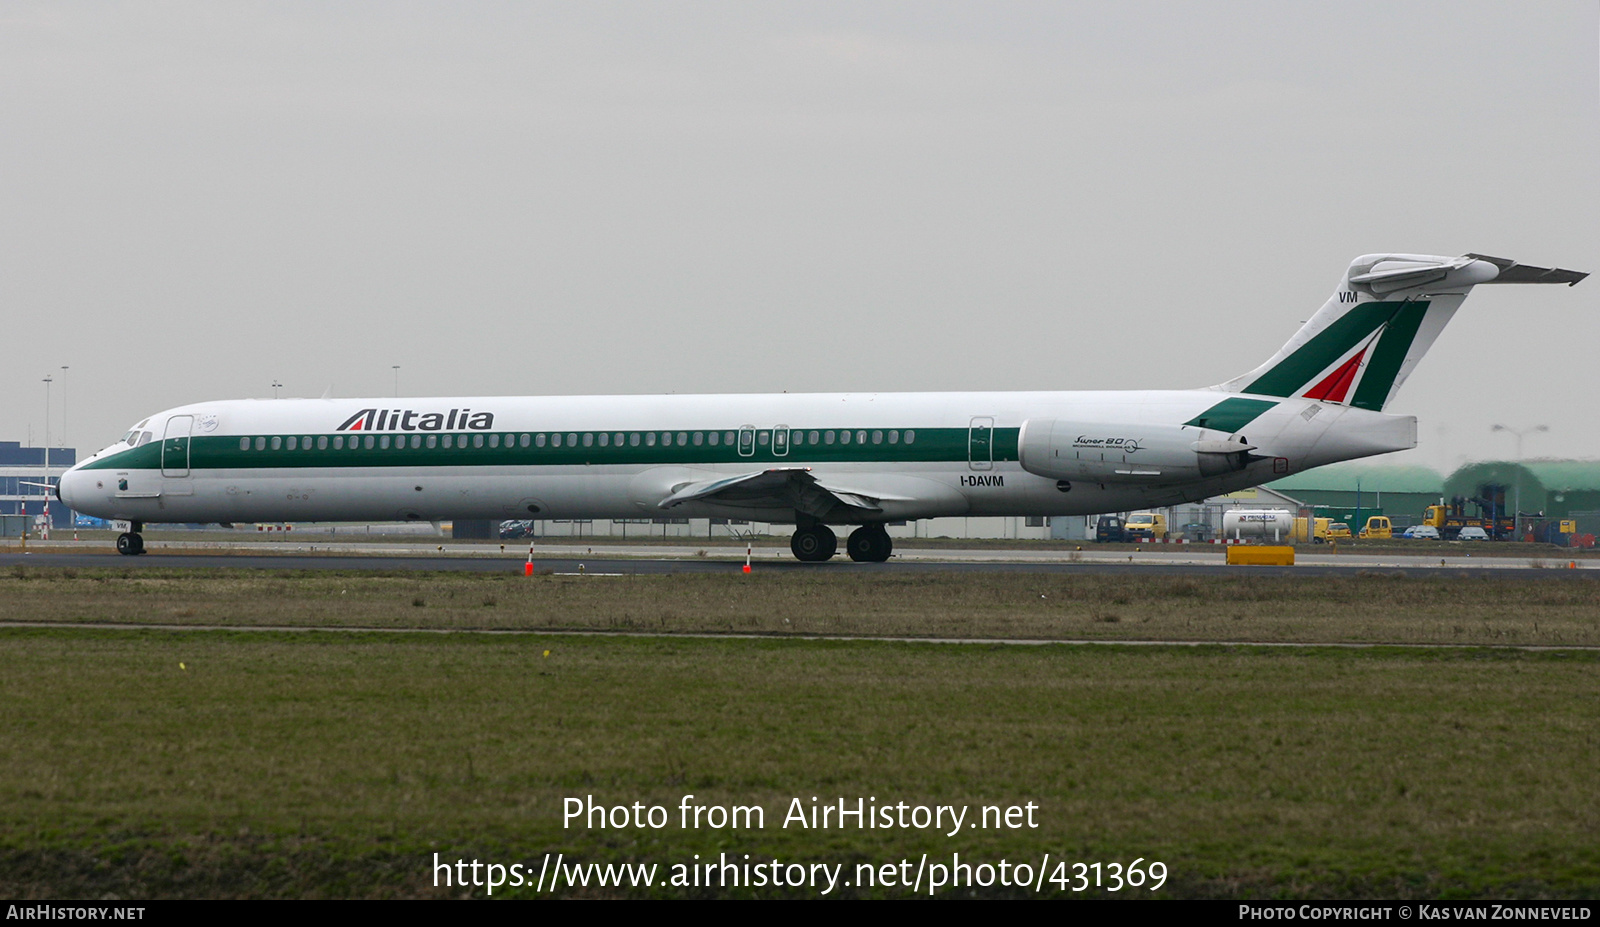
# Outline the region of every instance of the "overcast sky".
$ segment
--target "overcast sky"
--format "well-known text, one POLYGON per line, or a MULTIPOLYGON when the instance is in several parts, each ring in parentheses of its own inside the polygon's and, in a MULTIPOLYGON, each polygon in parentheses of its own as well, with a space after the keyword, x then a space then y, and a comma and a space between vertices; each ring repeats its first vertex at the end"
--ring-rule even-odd
MULTIPOLYGON (((0 439, 43 441, 46 375, 53 375, 51 432, 89 451, 152 412, 196 400, 284 395, 390 396, 419 395, 1195 387, 1226 380, 1264 361, 1331 293, 1349 259, 1366 252, 1481 253, 1600 272, 1600 4, 1582 2, 1060 3, 27 3, 0 4, 0 282, 6 349, 0 368, 0 439)), ((1486 287, 1476 290, 1390 409, 1419 416, 1420 450, 1388 458, 1450 469, 1466 459, 1513 456, 1516 442, 1490 425, 1551 428, 1525 439, 1526 456, 1600 456, 1600 276, 1575 287, 1486 287)))

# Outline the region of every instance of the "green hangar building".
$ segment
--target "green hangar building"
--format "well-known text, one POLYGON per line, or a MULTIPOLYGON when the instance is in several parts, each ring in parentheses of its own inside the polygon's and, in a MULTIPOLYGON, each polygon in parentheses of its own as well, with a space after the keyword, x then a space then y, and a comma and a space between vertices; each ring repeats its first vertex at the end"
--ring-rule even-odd
POLYGON ((1474 500, 1494 501, 1505 513, 1520 512, 1527 521, 1577 521, 1577 533, 1600 533, 1600 461, 1534 460, 1525 462, 1489 461, 1463 465, 1446 477, 1427 467, 1390 465, 1357 461, 1318 468, 1268 484, 1269 488, 1299 499, 1313 508, 1317 516, 1346 522, 1356 531, 1370 515, 1388 515, 1398 530, 1421 522, 1426 507, 1459 498, 1475 509, 1474 500))
POLYGON ((1325 517, 1350 525, 1353 532, 1359 530, 1371 515, 1389 516, 1397 530, 1421 523, 1426 506, 1438 504, 1445 493, 1446 478, 1428 467, 1389 465, 1356 461, 1317 468, 1267 484, 1268 488, 1298 499, 1312 508, 1316 517, 1325 517))

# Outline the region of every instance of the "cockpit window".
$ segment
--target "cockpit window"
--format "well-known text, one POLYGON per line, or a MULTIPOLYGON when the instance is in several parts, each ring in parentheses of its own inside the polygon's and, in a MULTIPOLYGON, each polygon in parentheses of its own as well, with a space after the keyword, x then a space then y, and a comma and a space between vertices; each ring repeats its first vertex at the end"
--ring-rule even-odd
POLYGON ((152 437, 152 432, 146 431, 140 433, 135 446, 142 446, 150 441, 152 437))

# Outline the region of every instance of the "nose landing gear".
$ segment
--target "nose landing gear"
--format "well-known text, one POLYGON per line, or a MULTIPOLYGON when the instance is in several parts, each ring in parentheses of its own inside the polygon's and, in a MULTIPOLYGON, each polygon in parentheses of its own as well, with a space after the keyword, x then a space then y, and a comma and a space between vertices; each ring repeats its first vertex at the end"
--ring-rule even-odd
POLYGON ((132 556, 145 553, 145 548, 141 532, 143 523, 135 521, 130 524, 131 530, 119 535, 116 541, 116 546, 119 554, 132 556))

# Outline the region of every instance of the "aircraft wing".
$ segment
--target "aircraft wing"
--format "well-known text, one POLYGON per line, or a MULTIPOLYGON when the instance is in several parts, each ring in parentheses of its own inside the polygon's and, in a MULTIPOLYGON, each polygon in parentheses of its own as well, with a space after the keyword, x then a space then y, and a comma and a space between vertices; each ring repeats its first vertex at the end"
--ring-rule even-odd
POLYGON ((877 513, 882 511, 883 494, 870 495, 862 491, 826 484, 805 467, 767 469, 734 476, 680 485, 657 505, 662 509, 669 509, 690 501, 702 501, 749 507, 786 507, 819 518, 826 517, 837 505, 863 513, 877 513))

